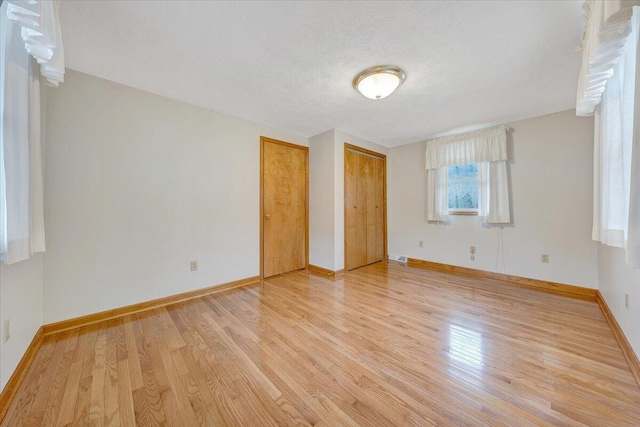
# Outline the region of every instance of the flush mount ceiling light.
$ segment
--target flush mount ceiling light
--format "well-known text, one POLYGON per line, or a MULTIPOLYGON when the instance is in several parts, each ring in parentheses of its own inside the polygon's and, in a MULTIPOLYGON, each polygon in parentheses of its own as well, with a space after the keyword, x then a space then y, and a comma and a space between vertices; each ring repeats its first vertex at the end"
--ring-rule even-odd
POLYGON ((398 67, 386 65, 387 66, 377 66, 369 68, 359 73, 353 80, 353 87, 365 97, 376 100, 384 98, 392 94, 402 83, 405 77, 404 71, 398 67))

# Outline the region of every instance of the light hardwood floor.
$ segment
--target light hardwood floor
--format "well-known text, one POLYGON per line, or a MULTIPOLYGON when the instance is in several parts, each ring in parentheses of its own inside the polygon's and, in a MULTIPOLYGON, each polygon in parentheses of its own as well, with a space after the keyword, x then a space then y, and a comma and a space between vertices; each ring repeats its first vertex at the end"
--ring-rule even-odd
POLYGON ((261 426, 266 425, 442 425, 461 426, 499 425, 514 426, 543 425, 640 426, 640 391, 597 304, 523 289, 499 281, 459 276, 381 263, 355 270, 336 280, 297 272, 185 302, 47 337, 2 425, 168 425, 172 426, 221 425, 261 426))

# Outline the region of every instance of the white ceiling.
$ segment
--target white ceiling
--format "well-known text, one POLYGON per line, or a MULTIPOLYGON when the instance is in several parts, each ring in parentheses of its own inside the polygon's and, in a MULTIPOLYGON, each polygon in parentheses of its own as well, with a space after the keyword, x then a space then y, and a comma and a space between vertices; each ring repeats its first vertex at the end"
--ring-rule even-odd
POLYGON ((581 1, 288 2, 126 1, 84 1, 63 1, 61 15, 67 67, 194 105, 308 136, 336 128, 390 147, 418 141, 457 129, 511 121, 574 108, 580 55, 576 50, 582 31, 581 1), (391 97, 377 101, 367 99, 353 90, 351 80, 363 68, 388 63, 404 68, 407 80, 391 97))

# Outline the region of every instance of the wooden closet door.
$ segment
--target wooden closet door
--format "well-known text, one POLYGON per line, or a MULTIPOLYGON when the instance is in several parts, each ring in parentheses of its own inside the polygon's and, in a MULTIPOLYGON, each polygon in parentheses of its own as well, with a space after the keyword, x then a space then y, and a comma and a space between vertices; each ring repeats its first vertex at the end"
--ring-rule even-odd
POLYGON ((384 260, 385 244, 385 230, 386 226, 385 221, 385 207, 386 205, 384 196, 385 192, 385 184, 386 176, 384 168, 384 161, 381 159, 375 159, 375 224, 375 238, 376 242, 375 247, 375 260, 384 260))
POLYGON ((345 268, 348 270, 358 266, 356 253, 357 231, 357 163, 358 155, 352 151, 346 150, 345 153, 345 197, 344 201, 345 205, 345 268))
POLYGON ((345 148, 345 268, 349 270, 383 260, 385 256, 385 204, 384 197, 385 163, 384 159, 345 148))
POLYGON ((355 154, 357 167, 356 168, 356 240, 354 246, 354 254, 356 266, 361 266, 367 264, 367 182, 366 177, 367 163, 363 155, 355 154))
POLYGON ((363 169, 364 176, 361 178, 365 182, 366 190, 366 215, 366 265, 381 260, 381 258, 377 258, 377 246, 376 201, 376 190, 377 186, 376 177, 376 164, 378 160, 368 155, 360 155, 365 165, 363 169))
POLYGON ((262 194, 263 266, 263 278, 305 268, 307 263, 307 223, 308 219, 307 212, 308 148, 269 139, 262 138, 262 194))

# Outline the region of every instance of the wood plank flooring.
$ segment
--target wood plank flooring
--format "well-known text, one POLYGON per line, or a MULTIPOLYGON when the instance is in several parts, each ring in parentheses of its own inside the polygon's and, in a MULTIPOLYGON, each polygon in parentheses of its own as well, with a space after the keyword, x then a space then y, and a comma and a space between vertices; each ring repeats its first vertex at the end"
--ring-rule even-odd
POLYGON ((640 391, 597 304, 518 288, 503 282, 416 269, 393 263, 379 263, 355 270, 336 280, 297 272, 158 309, 47 337, 4 421, 3 426, 129 425, 206 426, 337 425, 548 426, 640 426, 640 391))

